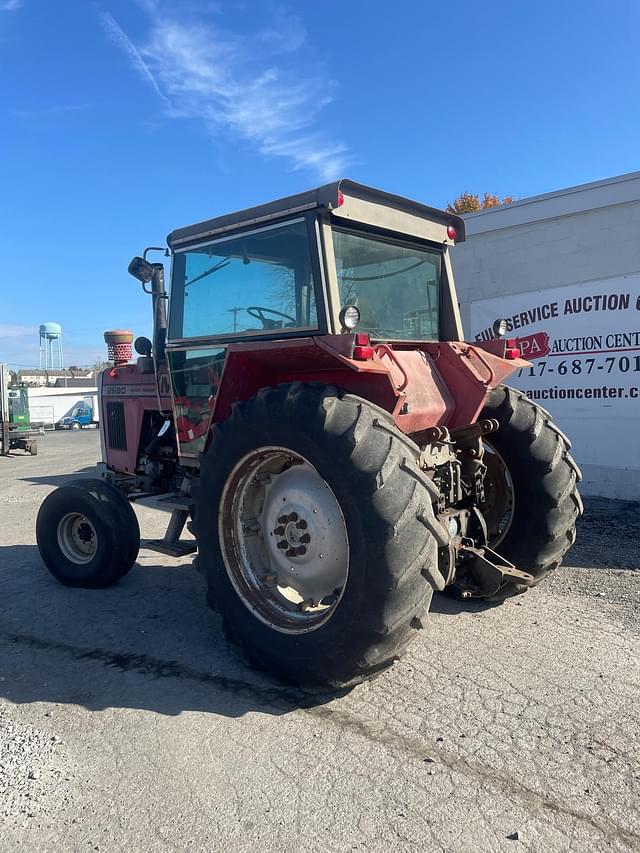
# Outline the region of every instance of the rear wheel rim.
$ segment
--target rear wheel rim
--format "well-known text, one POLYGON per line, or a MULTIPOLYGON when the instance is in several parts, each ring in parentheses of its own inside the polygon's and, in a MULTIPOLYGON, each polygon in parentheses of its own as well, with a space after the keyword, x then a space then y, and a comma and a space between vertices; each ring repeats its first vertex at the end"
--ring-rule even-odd
POLYGON ((87 517, 79 513, 67 513, 59 522, 57 528, 57 539, 60 550, 69 561, 77 565, 84 565, 90 562, 97 554, 98 538, 94 525, 87 517))
POLYGON ((333 616, 346 588, 349 566, 349 543, 346 525, 340 504, 329 485, 310 462, 301 455, 283 447, 265 447, 254 450, 237 463, 227 480, 220 504, 219 539, 228 576, 244 605, 261 621, 277 631, 290 634, 306 633, 317 629, 333 616))
POLYGON ((483 460, 487 468, 484 483, 485 499, 481 508, 487 527, 487 545, 494 550, 503 542, 512 526, 515 508, 515 492, 512 478, 503 456, 484 438, 485 455, 483 460))

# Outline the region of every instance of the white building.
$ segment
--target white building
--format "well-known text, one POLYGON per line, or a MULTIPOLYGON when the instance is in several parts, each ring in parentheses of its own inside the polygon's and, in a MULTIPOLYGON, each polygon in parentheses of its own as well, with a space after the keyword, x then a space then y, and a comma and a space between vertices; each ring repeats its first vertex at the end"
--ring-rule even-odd
POLYGON ((533 366, 509 381, 553 413, 560 426, 572 438, 574 454, 584 473, 583 493, 640 501, 640 171, 531 198, 465 216, 468 239, 451 253, 467 340, 483 337, 496 317, 508 317, 512 329, 508 336, 517 337, 533 366))
POLYGON ((94 421, 99 420, 99 408, 97 404, 97 386, 90 387, 29 387, 28 392, 28 402, 30 418, 33 424, 41 424, 47 427, 52 427, 65 417, 70 415, 78 404, 82 404, 91 409, 94 421))

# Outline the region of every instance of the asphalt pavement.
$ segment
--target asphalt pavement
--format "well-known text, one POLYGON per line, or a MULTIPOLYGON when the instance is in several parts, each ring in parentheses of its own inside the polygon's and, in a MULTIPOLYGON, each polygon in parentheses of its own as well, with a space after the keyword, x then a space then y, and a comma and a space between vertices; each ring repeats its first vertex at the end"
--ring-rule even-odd
MULTIPOLYGON (((59 851, 514 851, 640 851, 640 505, 592 499, 568 563, 534 591, 496 607, 436 597, 430 621, 402 660, 378 678, 340 696, 301 693, 247 667, 221 634, 220 617, 205 606, 203 582, 188 558, 177 561, 143 550, 135 567, 117 586, 101 591, 69 590, 56 583, 41 563, 35 543, 35 516, 44 495, 71 476, 90 474, 100 450, 96 431, 45 435, 35 458, 16 452, 0 463, 0 850, 59 851)), ((143 536, 159 536, 168 516, 138 508, 143 536)))

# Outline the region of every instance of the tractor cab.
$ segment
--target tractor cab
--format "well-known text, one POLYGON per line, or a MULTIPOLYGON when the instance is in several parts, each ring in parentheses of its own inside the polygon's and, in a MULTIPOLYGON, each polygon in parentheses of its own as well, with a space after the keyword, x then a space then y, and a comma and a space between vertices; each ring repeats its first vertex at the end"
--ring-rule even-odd
POLYGON ((9 422, 15 426, 16 430, 21 431, 29 430, 31 425, 28 398, 28 389, 24 385, 8 389, 8 402, 9 422))
POLYGON ((376 341, 427 341, 460 339, 462 331, 454 292, 447 248, 464 239, 464 222, 458 217, 347 181, 341 181, 314 191, 177 230, 168 235, 168 243, 173 255, 169 342, 198 339, 247 340, 358 332, 376 341))

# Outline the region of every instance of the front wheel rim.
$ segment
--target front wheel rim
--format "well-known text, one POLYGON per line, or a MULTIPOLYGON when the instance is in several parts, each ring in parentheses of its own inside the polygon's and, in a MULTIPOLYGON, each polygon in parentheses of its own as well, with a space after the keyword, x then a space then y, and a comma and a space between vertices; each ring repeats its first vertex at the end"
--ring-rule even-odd
POLYGON ((84 565, 90 562, 96 555, 98 544, 98 537, 94 526, 88 518, 80 513, 67 513, 59 522, 56 530, 58 546, 65 557, 71 562, 77 565, 84 565))
POLYGON ((219 538, 227 574, 244 605, 263 623, 282 633, 299 634, 315 630, 332 618, 344 594, 349 570, 349 542, 345 520, 339 502, 329 485, 310 462, 299 454, 283 447, 263 447, 251 452, 238 462, 227 480, 220 503, 219 538))

